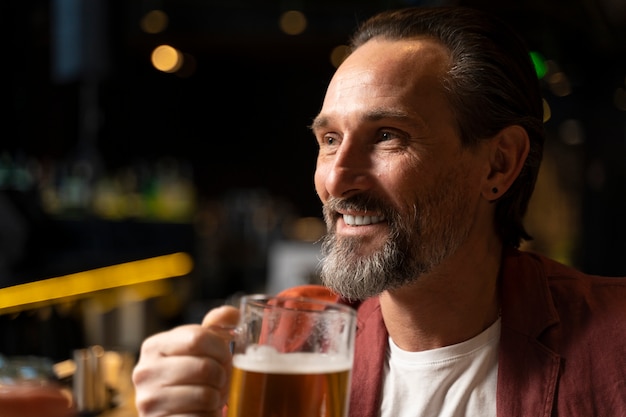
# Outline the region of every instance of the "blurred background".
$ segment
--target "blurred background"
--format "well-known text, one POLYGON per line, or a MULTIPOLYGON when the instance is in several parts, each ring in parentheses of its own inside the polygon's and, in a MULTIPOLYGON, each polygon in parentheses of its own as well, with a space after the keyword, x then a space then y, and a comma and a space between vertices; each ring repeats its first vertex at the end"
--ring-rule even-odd
POLYGON ((60 361, 71 356, 71 350, 96 344, 135 353, 145 336, 179 323, 199 321, 209 307, 231 301, 243 292, 276 291, 290 285, 316 281, 317 241, 324 229, 312 179, 317 147, 307 127, 318 111, 327 84, 344 51, 346 40, 358 23, 379 10, 414 5, 469 5, 494 12, 514 26, 528 41, 544 91, 548 137, 544 165, 527 220, 535 240, 526 246, 587 272, 614 276, 626 275, 626 220, 626 3, 622 0, 483 1, 407 0, 281 0, 8 0, 0 2, 3 106, 0 139, 0 354, 40 354, 60 361))

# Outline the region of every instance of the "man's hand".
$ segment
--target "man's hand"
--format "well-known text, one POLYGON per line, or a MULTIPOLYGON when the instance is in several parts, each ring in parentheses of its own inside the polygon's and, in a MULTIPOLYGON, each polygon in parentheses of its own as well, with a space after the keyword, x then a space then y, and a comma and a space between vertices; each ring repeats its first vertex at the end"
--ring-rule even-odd
POLYGON ((222 306, 209 311, 203 320, 202 325, 183 325, 147 338, 142 345, 139 359, 132 376, 136 392, 136 406, 141 417, 164 417, 168 416, 187 417, 221 417, 223 408, 227 400, 232 363, 227 333, 220 328, 231 328, 237 324, 240 312, 232 306, 222 306))

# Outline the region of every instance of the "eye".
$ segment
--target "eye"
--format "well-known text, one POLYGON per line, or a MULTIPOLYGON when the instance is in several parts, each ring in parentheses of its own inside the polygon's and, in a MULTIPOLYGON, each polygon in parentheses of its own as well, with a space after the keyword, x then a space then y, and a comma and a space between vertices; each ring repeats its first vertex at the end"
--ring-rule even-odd
POLYGON ((328 134, 324 134, 319 137, 319 142, 320 146, 326 147, 330 147, 334 146, 338 144, 338 140, 336 136, 334 135, 328 134))
POLYGON ((394 140, 402 140, 405 135, 402 135, 395 131, 391 130, 382 130, 377 133, 379 134, 378 135, 377 142, 386 142, 394 140))

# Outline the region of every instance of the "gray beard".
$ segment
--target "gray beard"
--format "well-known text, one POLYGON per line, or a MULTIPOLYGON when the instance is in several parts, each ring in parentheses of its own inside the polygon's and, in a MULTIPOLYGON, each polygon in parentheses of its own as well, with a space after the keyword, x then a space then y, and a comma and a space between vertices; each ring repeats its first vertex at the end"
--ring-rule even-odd
MULTIPOLYGON (((324 214, 329 231, 322 241, 321 252, 323 257, 320 274, 322 283, 345 298, 352 300, 361 300, 378 295, 387 290, 393 290, 415 281, 429 272, 456 251, 469 234, 469 224, 465 218, 467 211, 467 202, 459 195, 444 189, 429 197, 429 201, 418 208, 414 205, 411 215, 404 218, 388 209, 384 211, 390 234, 380 249, 368 255, 359 255, 360 241, 358 237, 337 237, 335 230, 335 207, 343 203, 333 200, 324 207, 324 214)), ((360 205, 355 200, 354 207, 360 205)))
POLYGON ((335 233, 328 233, 322 242, 322 253, 324 257, 321 270, 322 283, 346 298, 353 300, 362 300, 378 294, 387 289, 400 286, 410 280, 408 271, 405 270, 405 254, 398 249, 398 243, 388 240, 380 251, 366 257, 358 256, 354 254, 360 243, 357 238, 344 238, 339 241, 335 233))

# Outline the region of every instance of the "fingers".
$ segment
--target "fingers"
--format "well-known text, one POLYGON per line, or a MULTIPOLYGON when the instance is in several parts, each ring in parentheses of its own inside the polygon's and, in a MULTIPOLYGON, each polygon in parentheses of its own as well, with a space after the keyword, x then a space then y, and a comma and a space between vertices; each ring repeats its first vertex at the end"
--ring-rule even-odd
POLYGON ((149 395, 144 391, 137 391, 136 402, 139 415, 143 417, 164 416, 177 416, 181 415, 221 417, 223 405, 225 401, 221 396, 219 392, 203 386, 174 386, 164 387, 159 390, 159 395, 149 395))
POLYGON ((206 331, 200 325, 195 326, 185 326, 153 336, 144 342, 138 362, 133 371, 132 379, 135 386, 135 403, 141 417, 158 417, 184 415, 219 417, 221 410, 227 399, 230 364, 223 362, 231 356, 226 342, 221 338, 206 331), (192 355, 186 352, 185 347, 190 352, 202 352, 201 347, 187 344, 191 340, 201 341, 200 345, 204 345, 204 338, 198 334, 208 334, 207 338, 212 338, 215 344, 205 353, 192 355))
POLYGON ((209 356, 217 360, 221 363, 226 363, 230 362, 231 358, 227 340, 215 333, 199 325, 185 325, 171 330, 166 338, 154 338, 147 339, 144 343, 147 349, 156 351, 163 356, 189 355, 200 356, 209 356))
POLYGON ((140 417, 208 416, 220 417, 228 394, 228 385, 231 369, 231 357, 228 340, 218 333, 211 330, 209 326, 222 326, 233 327, 237 323, 239 312, 233 307, 221 307, 207 313, 202 325, 184 325, 149 337, 142 344, 139 359, 133 371, 132 379, 135 386, 136 397, 135 401, 140 417))
POLYGON ((158 381, 160 386, 164 387, 181 385, 190 386, 205 386, 216 389, 222 389, 227 381, 227 368, 222 364, 211 357, 191 356, 172 356, 170 357, 162 357, 155 361, 146 364, 146 361, 140 361, 136 367, 133 375, 135 380, 139 383, 158 381))

